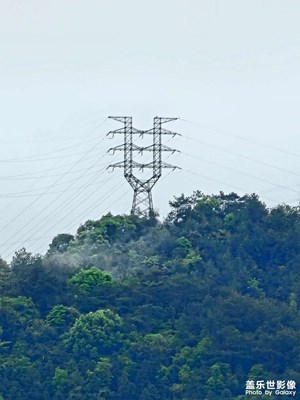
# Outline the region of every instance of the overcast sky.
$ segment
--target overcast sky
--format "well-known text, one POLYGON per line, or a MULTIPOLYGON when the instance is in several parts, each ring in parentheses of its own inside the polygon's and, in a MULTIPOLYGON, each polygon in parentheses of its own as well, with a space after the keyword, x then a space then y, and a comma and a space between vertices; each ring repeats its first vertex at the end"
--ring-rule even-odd
POLYGON ((163 217, 168 213, 168 200, 182 193, 189 195, 196 189, 208 194, 234 191, 241 195, 256 192, 270 208, 280 203, 299 205, 300 193, 300 141, 299 137, 300 57, 300 2, 296 0, 153 0, 149 1, 137 0, 0 0, 1 9, 0 18, 0 139, 1 190, 0 195, 0 254, 9 260, 14 251, 24 246, 30 251, 44 253, 55 234, 66 232, 74 233, 80 224, 89 219, 98 219, 105 213, 128 213, 131 207, 132 192, 119 169, 110 174, 105 170, 108 164, 121 160, 122 154, 106 155, 107 149, 122 143, 122 136, 117 136, 112 140, 104 138, 108 130, 120 128, 119 123, 105 119, 110 115, 133 115, 135 127, 142 129, 151 129, 154 115, 182 118, 165 126, 183 134, 172 139, 165 137, 165 143, 183 152, 172 156, 165 155, 166 161, 183 168, 170 174, 168 169, 153 191, 154 205, 163 217))

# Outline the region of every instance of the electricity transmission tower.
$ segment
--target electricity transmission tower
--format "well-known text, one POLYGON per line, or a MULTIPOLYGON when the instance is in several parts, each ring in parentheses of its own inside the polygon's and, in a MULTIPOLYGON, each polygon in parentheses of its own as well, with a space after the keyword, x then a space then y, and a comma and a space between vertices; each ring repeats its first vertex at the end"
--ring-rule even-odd
POLYGON ((172 118, 154 117, 153 128, 145 131, 136 129, 132 125, 132 117, 116 116, 110 118, 122 123, 123 127, 108 133, 112 138, 116 134, 121 134, 124 138, 124 142, 120 145, 107 150, 113 154, 117 151, 123 151, 124 155, 124 160, 115 164, 111 164, 108 168, 123 168, 124 172, 124 176, 131 186, 134 192, 132 205, 131 214, 141 216, 154 216, 153 204, 151 191, 153 187, 160 178, 162 174, 162 169, 170 169, 175 170, 177 167, 162 161, 162 152, 172 152, 179 151, 162 144, 162 135, 169 135, 173 137, 180 134, 162 128, 163 124, 176 120, 178 118, 172 118), (152 144, 145 146, 136 145, 137 137, 144 138, 145 135, 152 135, 152 144), (141 156, 144 152, 148 153, 152 156, 150 162, 138 162, 134 160, 134 153, 141 156), (144 172, 145 169, 150 170, 150 177, 143 179, 137 176, 134 171, 137 170, 144 172))

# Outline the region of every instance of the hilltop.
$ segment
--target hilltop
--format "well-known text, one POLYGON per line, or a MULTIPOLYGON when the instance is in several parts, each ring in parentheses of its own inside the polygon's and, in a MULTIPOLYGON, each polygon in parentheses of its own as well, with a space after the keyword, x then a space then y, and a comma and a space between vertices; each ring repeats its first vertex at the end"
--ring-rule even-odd
POLYGON ((7 400, 110 400, 185 400, 244 399, 246 381, 288 380, 300 383, 300 283, 299 279, 300 257, 300 208, 281 204, 269 210, 255 194, 240 196, 234 193, 211 195, 196 192, 189 196, 182 195, 170 202, 171 211, 163 222, 156 218, 141 218, 130 215, 106 215, 95 221, 90 220, 78 228, 76 235, 62 233, 53 238, 46 255, 34 255, 21 248, 15 255, 10 265, 1 259, 0 269, 0 399, 7 400))

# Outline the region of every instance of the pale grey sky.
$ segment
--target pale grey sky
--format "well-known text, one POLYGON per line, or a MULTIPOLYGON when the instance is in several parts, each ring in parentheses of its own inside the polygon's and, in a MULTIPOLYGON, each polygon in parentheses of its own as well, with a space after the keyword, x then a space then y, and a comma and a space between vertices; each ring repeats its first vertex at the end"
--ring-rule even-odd
POLYGON ((10 260, 13 251, 23 246, 34 252, 44 252, 54 235, 64 232, 74 233, 77 227, 86 220, 99 218, 104 212, 127 213, 131 208, 132 192, 119 169, 109 175, 105 170, 107 164, 122 159, 108 156, 105 152, 110 146, 121 144, 122 138, 100 140, 108 131, 120 127, 117 123, 105 120, 108 115, 133 115, 136 127, 143 129, 151 128, 154 115, 180 117, 190 122, 178 120, 167 127, 183 134, 167 144, 183 151, 180 155, 171 156, 167 161, 183 168, 163 178, 154 189, 154 204, 163 216, 167 214, 169 200, 183 192, 187 195, 198 189, 208 194, 235 191, 240 194, 256 192, 270 207, 283 202, 293 205, 299 204, 300 190, 299 90, 300 86, 300 2, 296 0, 185 0, 138 1, 88 0, 0 0, 1 9, 0 18, 0 141, 1 188, 0 197, 0 254, 10 260))

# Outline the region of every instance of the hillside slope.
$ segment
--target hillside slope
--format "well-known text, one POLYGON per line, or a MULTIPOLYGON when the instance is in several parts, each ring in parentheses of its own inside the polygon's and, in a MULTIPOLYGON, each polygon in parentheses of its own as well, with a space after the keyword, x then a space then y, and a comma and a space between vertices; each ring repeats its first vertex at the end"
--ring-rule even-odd
MULTIPOLYGON (((244 399, 246 381, 285 382, 285 388, 300 384, 300 283, 299 279, 300 257, 300 208, 281 205, 269 210, 255 195, 239 196, 233 193, 208 196, 196 191, 191 197, 180 196, 170 203, 171 211, 165 221, 127 216, 113 216, 109 214, 96 221, 88 221, 79 228, 76 235, 62 234, 54 238, 46 255, 33 255, 22 249, 17 252, 10 266, 2 259, 0 266, 0 400, 110 400, 185 400, 244 399)), ((250 398, 291 398, 291 395, 275 395, 275 388, 271 396, 257 395, 250 398)))

